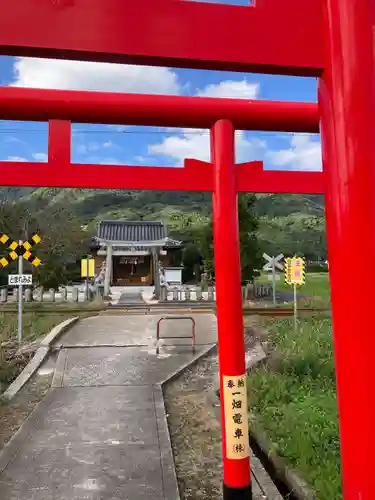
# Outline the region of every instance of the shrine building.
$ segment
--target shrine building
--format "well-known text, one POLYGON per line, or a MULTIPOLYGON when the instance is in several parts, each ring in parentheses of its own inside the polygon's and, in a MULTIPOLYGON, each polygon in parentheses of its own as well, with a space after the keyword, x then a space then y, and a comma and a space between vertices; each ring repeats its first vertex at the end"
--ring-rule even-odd
POLYGON ((106 220, 99 222, 96 236, 91 247, 92 253, 95 257, 96 277, 102 275, 106 290, 111 286, 149 286, 154 285, 161 268, 167 280, 171 282, 181 282, 182 263, 182 242, 169 238, 166 225, 161 221, 146 221, 106 220))

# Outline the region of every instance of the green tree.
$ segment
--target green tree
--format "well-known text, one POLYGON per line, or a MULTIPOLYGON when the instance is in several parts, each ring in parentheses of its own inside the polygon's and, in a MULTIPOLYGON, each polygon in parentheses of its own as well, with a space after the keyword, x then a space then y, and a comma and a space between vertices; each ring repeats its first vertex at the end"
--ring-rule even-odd
POLYGON ((183 262, 183 269, 182 274, 183 282, 200 281, 200 270, 202 257, 201 256, 199 249, 196 244, 192 243, 188 243, 185 247, 182 254, 183 262))
MULTIPOLYGON (((256 196, 249 193, 241 193, 238 197, 238 212, 239 224, 240 246, 240 251, 242 282, 254 279, 261 264, 261 255, 258 240, 258 220, 255 212, 256 196)), ((204 260, 206 270, 214 277, 214 256, 213 231, 212 218, 202 231, 198 241, 199 247, 204 260)))
MULTIPOLYGON (((3 200, 0 205, 0 232, 5 233, 13 239, 29 240, 34 233, 38 233, 42 240, 32 251, 33 255, 38 256, 42 262, 42 266, 33 269, 34 281, 47 288, 55 288, 67 282, 67 276, 66 269, 69 263, 73 262, 83 254, 87 252, 89 240, 87 232, 83 231, 74 214, 66 203, 51 203, 45 198, 34 197, 28 200, 15 202, 3 200)), ((25 272, 29 272, 31 265, 25 262, 25 272)), ((12 262, 12 269, 17 264, 12 262)), ((3 254, 7 251, 5 247, 3 254)))
POLYGON ((261 254, 258 239, 258 233, 259 225, 255 210, 256 196, 250 193, 240 193, 238 199, 239 232, 240 236, 240 253, 241 263, 242 281, 252 280, 257 274, 257 272, 261 266, 261 254))
POLYGON ((327 251, 325 233, 325 219, 321 216, 308 215, 300 213, 296 213, 283 217, 262 217, 260 220, 260 239, 259 243, 262 250, 271 255, 275 255, 281 252, 285 255, 293 255, 297 253, 304 255, 307 259, 311 260, 326 259, 327 251))

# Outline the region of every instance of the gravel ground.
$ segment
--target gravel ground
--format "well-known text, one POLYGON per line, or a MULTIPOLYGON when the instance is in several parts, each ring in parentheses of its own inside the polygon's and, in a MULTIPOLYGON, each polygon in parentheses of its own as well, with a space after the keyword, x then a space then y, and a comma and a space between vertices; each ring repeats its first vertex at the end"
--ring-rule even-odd
POLYGON ((213 393, 213 383, 214 377, 217 372, 216 354, 206 358, 192 368, 185 371, 183 375, 166 386, 164 393, 178 481, 182 500, 210 499, 215 500, 221 498, 222 480, 221 439, 220 425, 215 413, 213 393))
MULTIPOLYGON (((222 469, 221 432, 219 420, 219 402, 215 394, 216 380, 218 369, 217 353, 214 352, 186 371, 177 379, 165 386, 164 393, 165 401, 178 481, 180 490, 181 500, 196 500, 201 499, 222 500, 222 469)), ((281 497, 265 472, 258 459, 252 456, 253 484, 253 500, 279 500, 281 497)))
POLYGON ((17 431, 26 419, 44 397, 48 391, 51 385, 53 376, 53 368, 55 360, 51 357, 39 370, 16 396, 10 401, 2 401, 0 404, 0 451, 17 431))

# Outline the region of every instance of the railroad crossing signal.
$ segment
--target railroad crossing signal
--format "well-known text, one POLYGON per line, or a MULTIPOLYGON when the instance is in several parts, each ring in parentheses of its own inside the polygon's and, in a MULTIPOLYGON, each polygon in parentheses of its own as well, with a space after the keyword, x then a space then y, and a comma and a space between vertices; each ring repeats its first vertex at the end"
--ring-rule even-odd
POLYGON ((263 266, 263 270, 267 271, 271 271, 270 279, 272 280, 272 286, 273 304, 276 305, 276 282, 279 277, 276 273, 276 269, 283 270, 283 265, 280 261, 285 257, 282 253, 275 257, 272 257, 265 253, 264 252, 263 257, 268 262, 263 266))
POLYGON ((31 251, 32 247, 40 243, 41 239, 38 234, 34 234, 29 241, 26 241, 21 244, 14 240, 11 240, 6 234, 2 234, 0 238, 0 242, 7 245, 10 250, 8 256, 0 259, 0 265, 4 268, 8 266, 10 262, 16 260, 20 255, 24 259, 31 263, 35 267, 40 266, 41 262, 39 258, 32 255, 31 251))
POLYGON ((275 257, 272 257, 265 253, 264 252, 263 257, 268 262, 263 266, 263 270, 268 270, 270 271, 277 268, 278 269, 282 271, 284 269, 283 265, 280 261, 285 257, 282 253, 275 257))
POLYGON ((303 285, 305 282, 305 262, 303 258, 298 257, 289 258, 285 259, 285 282, 290 285, 303 285))

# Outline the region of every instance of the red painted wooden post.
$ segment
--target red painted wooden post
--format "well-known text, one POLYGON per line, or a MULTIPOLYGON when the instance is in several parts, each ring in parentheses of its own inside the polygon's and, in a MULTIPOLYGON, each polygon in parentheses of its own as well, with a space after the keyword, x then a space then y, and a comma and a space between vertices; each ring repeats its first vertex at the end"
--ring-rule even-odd
POLYGON ((326 182, 326 211, 334 338, 344 495, 345 500, 373 500, 375 493, 375 483, 370 451, 375 448, 375 433, 372 395, 375 382, 374 367, 375 338, 373 295, 369 293, 357 298, 349 293, 348 284, 353 277, 355 266, 361 266, 364 258, 371 259, 375 254, 375 150, 374 143, 375 121, 375 92, 373 38, 373 2, 369 0, 325 0, 326 69, 320 83, 319 98, 322 116, 323 157, 326 182), (360 310, 353 306, 356 300, 361 302, 360 310))
POLYGON ((71 124, 69 121, 61 120, 50 120, 48 126, 48 161, 52 170, 54 166, 61 167, 66 167, 70 165, 71 159, 71 124))
POLYGON ((242 303, 239 235, 235 156, 234 155, 234 128, 229 120, 218 120, 211 130, 211 153, 214 170, 213 219, 214 224, 215 270, 220 376, 220 386, 222 421, 224 479, 224 500, 248 500, 252 498, 250 476, 250 469, 248 437, 248 412, 247 407, 243 318, 242 303))

